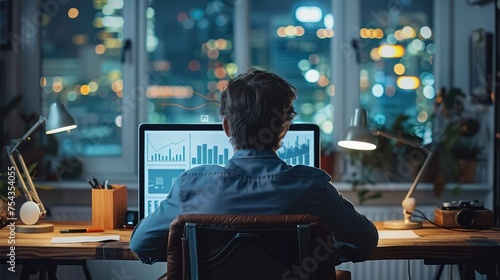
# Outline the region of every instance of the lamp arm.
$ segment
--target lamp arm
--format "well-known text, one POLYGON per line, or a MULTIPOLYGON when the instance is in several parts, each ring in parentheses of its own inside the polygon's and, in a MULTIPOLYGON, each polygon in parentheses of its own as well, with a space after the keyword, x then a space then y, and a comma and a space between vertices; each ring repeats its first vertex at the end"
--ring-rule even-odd
POLYGON ((427 167, 429 165, 433 155, 436 149, 437 145, 433 145, 430 150, 427 150, 427 156, 425 160, 415 178, 405 198, 406 199, 410 198, 416 188, 417 185, 420 179, 420 178, 427 167))
POLYGON ((33 132, 37 130, 41 125, 46 123, 47 121, 46 117, 40 116, 39 120, 22 136, 22 138, 12 140, 10 144, 6 146, 7 153, 10 155, 14 153, 14 151, 16 151, 18 147, 21 143, 29 138, 33 132))
POLYGON ((33 199, 31 196, 29 191, 28 190, 25 182, 22 175, 19 174, 20 170, 12 154, 10 153, 9 152, 8 156, 10 163, 15 167, 17 178, 20 184, 21 184, 21 188, 24 194, 26 200, 33 201, 33 199))
MULTIPOLYGON (((22 153, 18 153, 18 158, 22 169, 25 175, 27 183, 28 191, 31 197, 31 201, 35 202, 39 206, 41 218, 45 218, 47 212, 40 198, 39 197, 36 189, 29 173, 29 171, 21 154, 22 153)), ((23 176, 18 176, 21 177, 23 176)))
POLYGON ((425 152, 427 156, 422 166, 416 176, 405 198, 406 199, 410 198, 417 186, 421 176, 429 164, 436 149, 436 145, 434 145, 429 149, 420 143, 397 136, 384 131, 376 130, 372 132, 375 136, 381 136, 403 143, 413 147, 418 148, 425 152))
POLYGON ((10 144, 5 147, 10 163, 14 166, 17 171, 17 177, 19 181, 26 200, 35 202, 39 206, 40 210, 40 215, 43 219, 46 215, 46 210, 42 202, 37 193, 36 189, 29 173, 29 171, 21 154, 18 149, 18 147, 21 143, 29 138, 33 132, 37 130, 41 125, 46 123, 47 119, 41 115, 39 119, 21 138, 12 140, 10 144), (13 156, 14 153, 16 153, 21 168, 20 170, 13 156), (25 181, 22 174, 21 175, 21 170, 26 178, 27 184, 25 181))
POLYGON ((400 142, 416 148, 418 148, 426 152, 427 154, 430 153, 430 150, 420 143, 415 141, 410 140, 400 137, 396 135, 391 134, 384 131, 378 130, 374 130, 376 131, 372 131, 373 135, 376 136, 381 136, 400 142))

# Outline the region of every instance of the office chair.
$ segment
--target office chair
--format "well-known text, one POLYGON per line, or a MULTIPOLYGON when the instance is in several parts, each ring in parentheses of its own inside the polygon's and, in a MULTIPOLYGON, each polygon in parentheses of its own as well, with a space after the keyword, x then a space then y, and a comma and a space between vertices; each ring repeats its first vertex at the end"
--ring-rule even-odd
POLYGON ((166 279, 171 280, 241 279, 258 279, 262 280, 271 279, 332 279, 345 280, 350 279, 350 271, 335 271, 335 265, 340 264, 335 257, 329 229, 320 217, 309 215, 232 215, 189 214, 177 217, 171 224, 169 234, 167 254, 167 268, 166 279))

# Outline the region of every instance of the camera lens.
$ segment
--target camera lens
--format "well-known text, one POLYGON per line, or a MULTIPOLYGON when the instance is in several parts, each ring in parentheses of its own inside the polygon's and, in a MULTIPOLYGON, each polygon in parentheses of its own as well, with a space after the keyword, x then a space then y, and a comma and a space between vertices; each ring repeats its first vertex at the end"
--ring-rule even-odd
POLYGON ((472 226, 474 222, 474 211, 468 208, 463 208, 465 209, 461 209, 456 213, 455 217, 455 221, 458 226, 467 228, 472 226))

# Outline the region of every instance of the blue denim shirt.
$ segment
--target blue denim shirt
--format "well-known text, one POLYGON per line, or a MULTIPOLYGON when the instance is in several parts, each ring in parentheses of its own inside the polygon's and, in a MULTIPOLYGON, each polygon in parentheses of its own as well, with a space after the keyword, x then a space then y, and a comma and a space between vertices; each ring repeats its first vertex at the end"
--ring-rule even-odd
POLYGON ((213 165, 198 166, 182 173, 173 184, 166 198, 153 213, 142 220, 136 227, 131 236, 130 247, 144 263, 153 263, 159 259, 165 259, 169 226, 173 219, 182 214, 310 214, 322 217, 330 228, 342 261, 361 261, 377 246, 378 233, 372 222, 356 210, 352 204, 340 194, 330 181, 331 177, 323 170, 302 165, 292 166, 283 161, 271 150, 238 150, 224 167, 213 165))

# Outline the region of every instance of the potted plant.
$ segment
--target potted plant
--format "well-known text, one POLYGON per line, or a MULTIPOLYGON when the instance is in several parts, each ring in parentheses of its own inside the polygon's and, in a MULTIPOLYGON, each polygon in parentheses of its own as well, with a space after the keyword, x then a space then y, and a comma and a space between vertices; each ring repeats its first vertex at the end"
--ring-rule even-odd
POLYGON ((322 141, 321 144, 321 150, 320 165, 321 169, 329 173, 332 178, 332 181, 340 180, 340 166, 338 160, 339 160, 338 153, 335 149, 335 146, 332 141, 322 141))
MULTIPOLYGON (((436 101, 435 111, 433 116, 434 128, 434 140, 438 146, 437 151, 435 156, 437 164, 432 167, 436 174, 434 182, 434 191, 437 197, 441 196, 445 183, 450 182, 469 183, 475 181, 475 175, 476 165, 481 155, 482 149, 480 146, 473 144, 473 138, 479 130, 480 126, 479 122, 472 118, 465 105, 467 100, 464 92, 458 88, 452 88, 448 89, 442 88, 438 94, 436 101)), ((459 185, 457 185, 456 193, 459 191, 459 185)))
POLYGON ((367 184, 374 185, 373 174, 375 172, 374 163, 378 161, 377 157, 370 153, 370 151, 362 151, 350 150, 346 153, 349 160, 349 165, 348 178, 346 178, 346 182, 352 184, 352 189, 356 194, 358 199, 358 203, 362 205, 367 201, 380 198, 382 197, 382 193, 378 191, 365 188, 367 184))
POLYGON ((462 183, 472 183, 476 181, 476 168, 478 163, 484 161, 484 149, 483 147, 473 143, 471 141, 467 141, 459 139, 463 141, 459 141, 451 148, 451 152, 456 160, 458 171, 457 182, 462 183))

